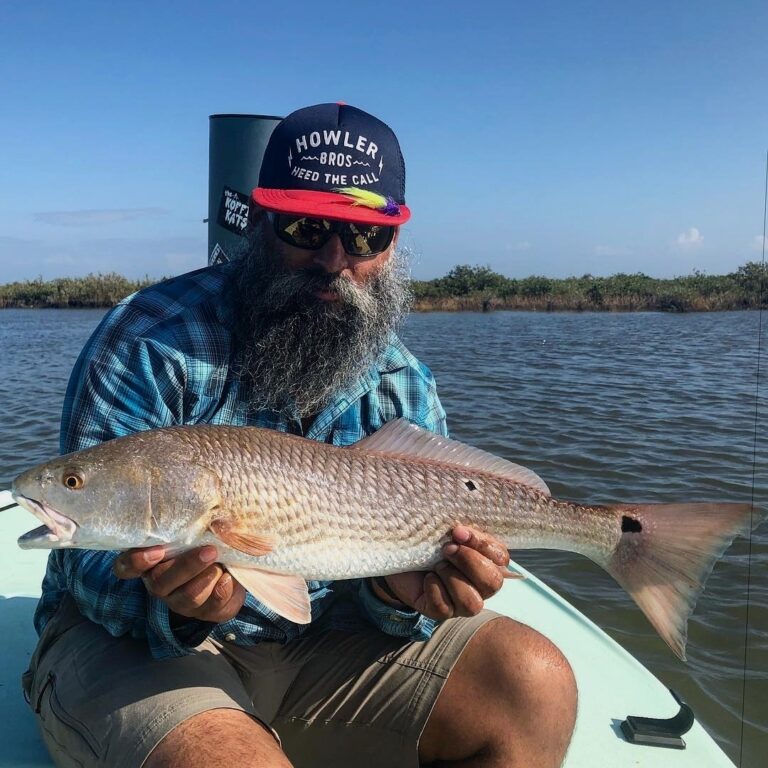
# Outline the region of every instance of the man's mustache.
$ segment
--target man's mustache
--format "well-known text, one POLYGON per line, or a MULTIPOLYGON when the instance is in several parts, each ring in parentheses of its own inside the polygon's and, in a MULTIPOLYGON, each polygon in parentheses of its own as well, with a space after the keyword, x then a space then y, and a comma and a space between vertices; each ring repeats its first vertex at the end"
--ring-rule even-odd
POLYGON ((372 300, 369 289, 356 285, 352 280, 337 273, 328 273, 322 270, 310 268, 303 268, 293 272, 287 272, 275 277, 268 289, 269 298, 275 309, 285 306, 299 299, 315 298, 314 293, 320 291, 330 291, 338 294, 342 301, 362 309, 366 308, 372 300))
POLYGON ((296 284, 304 286, 306 291, 323 290, 331 290, 343 283, 351 283, 350 279, 343 277, 337 273, 328 273, 324 271, 316 270, 309 268, 304 268, 299 270, 292 276, 296 278, 296 284))

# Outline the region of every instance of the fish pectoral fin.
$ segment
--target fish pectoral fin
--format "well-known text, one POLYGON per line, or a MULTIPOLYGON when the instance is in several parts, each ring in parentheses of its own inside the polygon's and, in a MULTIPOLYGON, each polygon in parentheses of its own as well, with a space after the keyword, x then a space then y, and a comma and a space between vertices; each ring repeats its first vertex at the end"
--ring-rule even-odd
POLYGON ((244 530, 230 520, 224 519, 214 519, 209 526, 211 533, 231 548, 255 556, 264 556, 274 549, 274 539, 267 535, 257 535, 244 530))
POLYGON ((308 624, 311 620, 311 605, 306 583, 302 578, 298 576, 236 566, 226 565, 227 569, 235 580, 267 607, 287 619, 298 624, 308 624))

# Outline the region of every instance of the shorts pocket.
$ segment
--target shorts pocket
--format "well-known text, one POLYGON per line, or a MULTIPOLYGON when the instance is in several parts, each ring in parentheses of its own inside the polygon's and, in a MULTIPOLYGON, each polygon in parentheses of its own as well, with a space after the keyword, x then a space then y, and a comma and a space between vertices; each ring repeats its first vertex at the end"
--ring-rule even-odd
POLYGON ((34 703, 34 710, 40 721, 41 726, 56 743, 65 749, 70 756, 77 759, 77 755, 93 758, 98 758, 101 750, 97 740, 84 723, 75 717, 63 706, 56 687, 56 676, 54 672, 48 672, 47 676, 37 692, 34 703))

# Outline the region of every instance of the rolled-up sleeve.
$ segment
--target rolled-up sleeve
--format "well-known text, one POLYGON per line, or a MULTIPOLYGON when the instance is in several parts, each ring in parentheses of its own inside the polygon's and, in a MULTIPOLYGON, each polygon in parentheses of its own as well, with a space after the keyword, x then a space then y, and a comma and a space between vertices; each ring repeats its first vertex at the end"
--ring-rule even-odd
POLYGON ((414 610, 403 610, 397 609, 381 600, 374 594, 367 579, 362 579, 358 594, 360 605, 366 617, 378 628, 386 634, 416 640, 425 640, 429 638, 437 625, 437 622, 414 610))

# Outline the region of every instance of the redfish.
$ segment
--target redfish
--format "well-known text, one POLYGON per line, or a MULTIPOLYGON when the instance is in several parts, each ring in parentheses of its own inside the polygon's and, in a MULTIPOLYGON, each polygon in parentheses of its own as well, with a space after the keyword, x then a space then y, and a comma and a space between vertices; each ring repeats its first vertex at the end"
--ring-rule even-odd
POLYGON ((113 550, 164 544, 174 553, 211 543, 218 548, 220 563, 262 603, 293 622, 308 623, 312 617, 305 580, 340 580, 433 568, 454 526, 461 524, 491 533, 509 549, 542 548, 565 550, 587 556, 610 573, 632 597, 674 652, 684 660, 687 620, 715 562, 736 536, 749 531, 751 505, 738 503, 582 504, 553 499, 545 483, 533 471, 468 445, 427 432, 404 420, 395 420, 351 447, 338 447, 262 428, 200 425, 154 429, 122 437, 42 463, 15 478, 12 489, 15 499, 45 524, 19 538, 21 548, 77 548, 113 550))

